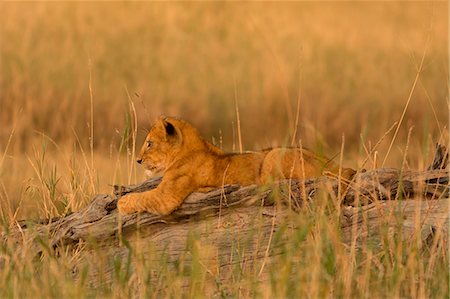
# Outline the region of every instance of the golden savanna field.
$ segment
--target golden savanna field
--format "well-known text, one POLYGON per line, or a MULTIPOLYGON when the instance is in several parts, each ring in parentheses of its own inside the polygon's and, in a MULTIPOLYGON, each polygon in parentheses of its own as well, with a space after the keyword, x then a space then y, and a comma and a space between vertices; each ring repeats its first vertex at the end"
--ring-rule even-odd
MULTIPOLYGON (((448 1, 378 2, 250 2, 99 2, 1 2, 0 10, 0 229, 5 230, 19 220, 58 216, 85 207, 96 193, 111 193, 111 185, 136 183, 145 179, 144 172, 135 162, 135 156, 153 120, 160 115, 179 116, 194 124, 206 139, 229 151, 254 150, 283 145, 301 145, 338 161, 341 154, 346 167, 371 169, 384 166, 406 169, 425 169, 431 161, 436 143, 448 144, 449 97, 448 1)), ((289 278, 283 276, 260 289, 252 272, 239 276, 257 290, 250 297, 307 297, 309 290, 316 290, 315 297, 370 297, 390 297, 443 298, 449 296, 448 249, 436 247, 429 253, 397 244, 379 251, 362 252, 360 256, 349 256, 344 245, 335 245, 340 232, 328 226, 326 216, 308 215, 318 221, 304 234, 320 232, 324 237, 320 240, 307 238, 301 245, 305 260, 323 251, 324 263, 301 263, 295 266, 302 286, 293 286, 289 278)), ((0 247, 0 298, 129 296, 127 289, 135 278, 118 277, 116 289, 91 289, 84 281, 70 278, 70 259, 15 257, 8 246, 0 247)), ((172 289, 178 277, 166 269, 162 271, 160 284, 168 297, 181 295, 172 289)), ((200 283, 183 296, 199 297, 207 285, 200 283)), ((230 283, 228 291, 217 296, 246 297, 230 283)), ((279 269, 290 266, 289 259, 280 259, 279 269)), ((197 283, 203 274, 193 274, 197 283)), ((149 291, 146 296, 161 296, 149 291)))

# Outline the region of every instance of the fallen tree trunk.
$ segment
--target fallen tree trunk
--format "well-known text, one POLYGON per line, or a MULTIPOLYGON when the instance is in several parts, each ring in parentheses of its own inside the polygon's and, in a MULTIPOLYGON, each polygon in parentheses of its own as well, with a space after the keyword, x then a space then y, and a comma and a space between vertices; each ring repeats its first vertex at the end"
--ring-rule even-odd
MULTIPOLYGON (((142 192, 157 187, 161 178, 152 179, 135 186, 115 187, 114 195, 97 195, 87 207, 77 212, 60 218, 37 222, 23 221, 2 236, 3 242, 15 243, 18 254, 25 251, 38 256, 49 250, 57 251, 61 248, 78 247, 82 244, 96 243, 95 247, 84 247, 74 266, 75 276, 84 263, 97 256, 99 247, 106 261, 100 267, 92 267, 89 275, 92 285, 110 283, 114 270, 112 258, 126 258, 137 244, 147 243, 143 253, 148 261, 157 260, 168 254, 168 262, 174 262, 186 253, 190 232, 196 232, 205 252, 214 244, 214 253, 205 253, 205 264, 214 261, 214 269, 224 269, 237 262, 229 259, 235 243, 246 242, 248 255, 244 259, 251 267, 259 267, 262 273, 266 260, 276 255, 276 250, 270 250, 273 232, 282 226, 289 215, 298 212, 309 200, 321 198, 317 193, 326 192, 341 213, 342 241, 356 247, 369 239, 380 242, 380 231, 383 226, 399 226, 392 218, 401 213, 402 238, 408 239, 419 230, 421 240, 426 244, 438 238, 448 243, 449 205, 449 171, 442 166, 446 161, 448 154, 441 148, 436 156, 441 160, 433 163, 434 167, 426 171, 406 171, 385 168, 357 173, 351 182, 340 182, 339 178, 324 177, 302 181, 287 180, 270 187, 227 185, 207 193, 192 193, 175 212, 168 216, 161 216, 145 213, 121 216, 117 213, 116 204, 119 197, 129 192, 142 192), (255 235, 255 225, 259 231, 255 235)), ((291 225, 295 230, 295 223, 291 225)))

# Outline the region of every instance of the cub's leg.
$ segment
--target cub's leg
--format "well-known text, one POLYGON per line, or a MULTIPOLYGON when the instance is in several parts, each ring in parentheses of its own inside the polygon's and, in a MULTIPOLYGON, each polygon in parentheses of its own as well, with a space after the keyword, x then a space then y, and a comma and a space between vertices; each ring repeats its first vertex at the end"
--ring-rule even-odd
POLYGON ((345 181, 351 181, 356 173, 356 170, 349 168, 343 168, 342 167, 341 176, 345 181))
POLYGON ((218 188, 219 187, 201 187, 197 189, 196 188, 195 192, 206 193, 210 192, 218 188))
POLYGON ((187 196, 195 190, 194 186, 188 176, 170 177, 165 176, 159 186, 155 189, 140 193, 134 193, 126 195, 118 200, 118 209, 121 214, 130 214, 136 212, 148 212, 163 215, 168 215, 177 208, 178 208, 187 196))
MULTIPOLYGON (((352 181, 354 176, 356 173, 356 171, 350 168, 343 168, 342 167, 341 172, 340 191, 341 189, 340 195, 342 196, 346 194, 350 186, 350 182, 352 181)), ((339 168, 337 167, 332 173, 335 178, 338 179, 339 177, 339 168)))

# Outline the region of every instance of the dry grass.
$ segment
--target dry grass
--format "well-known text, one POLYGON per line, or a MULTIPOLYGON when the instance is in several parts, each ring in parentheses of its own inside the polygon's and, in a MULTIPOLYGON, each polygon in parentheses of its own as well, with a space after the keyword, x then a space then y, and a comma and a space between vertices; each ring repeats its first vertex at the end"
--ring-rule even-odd
MULTIPOLYGON (((193 122, 205 136, 226 148, 255 149, 301 141, 302 145, 331 156, 342 154, 343 163, 353 168, 381 166, 393 139, 385 166, 423 169, 430 160, 434 143, 445 140, 449 112, 448 87, 448 2, 375 2, 325 3, 303 2, 278 4, 262 3, 9 3, 1 2, 0 7, 0 221, 7 226, 22 218, 50 216, 81 208, 96 192, 110 192, 109 184, 136 182, 143 178, 142 170, 134 168, 134 143, 140 144, 151 119, 161 114, 181 116, 193 122), (425 48, 425 59, 413 91, 409 98, 425 48), (394 141, 395 126, 406 106, 405 112, 394 141), (239 110, 239 129, 235 120, 239 110)), ((349 295, 357 297, 373 290, 377 296, 419 297, 448 295, 448 288, 437 283, 449 282, 446 272, 447 254, 439 248, 425 256, 417 254, 407 258, 407 248, 390 247, 397 255, 392 257, 369 250, 359 256, 348 256, 339 241, 339 231, 321 221, 308 232, 323 233, 323 238, 290 244, 303 253, 294 260, 314 260, 329 256, 335 259, 335 269, 327 268, 328 261, 298 266, 298 280, 305 282, 305 288, 293 287, 287 279, 274 279, 268 293, 278 297, 293 296, 311 288, 319 298, 330 294, 347 297, 349 288, 357 288, 349 295), (408 273, 429 263, 435 282, 428 276, 411 277, 408 273), (416 290, 412 281, 424 278, 427 284, 416 290), (377 273, 380 267, 386 270, 383 275, 377 273), (406 280, 410 281, 407 288, 401 285, 406 280), (325 255, 316 256, 323 248, 325 255)), ((58 284, 54 279, 67 276, 70 259, 59 262, 50 258, 41 264, 48 281, 33 275, 33 260, 15 261, 16 274, 0 273, 0 282, 8 286, 0 296, 18 297, 39 294, 46 298, 61 295, 76 297, 90 294, 85 285, 67 279, 58 284), (29 289, 15 293, 22 278, 29 281, 29 289)), ((291 270, 288 255, 279 263, 291 270)))

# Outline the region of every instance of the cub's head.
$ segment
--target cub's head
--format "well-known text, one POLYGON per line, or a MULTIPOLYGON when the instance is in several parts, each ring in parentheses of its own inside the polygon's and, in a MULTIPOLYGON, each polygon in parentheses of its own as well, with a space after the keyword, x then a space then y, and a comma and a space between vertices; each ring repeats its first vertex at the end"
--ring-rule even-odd
POLYGON ((182 130, 185 122, 174 118, 164 117, 160 117, 151 129, 146 138, 138 156, 137 161, 138 163, 143 165, 150 174, 162 174, 166 169, 177 157, 179 155, 183 145, 183 137, 182 130))

